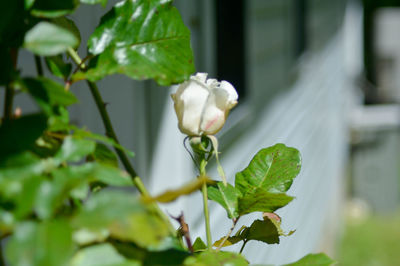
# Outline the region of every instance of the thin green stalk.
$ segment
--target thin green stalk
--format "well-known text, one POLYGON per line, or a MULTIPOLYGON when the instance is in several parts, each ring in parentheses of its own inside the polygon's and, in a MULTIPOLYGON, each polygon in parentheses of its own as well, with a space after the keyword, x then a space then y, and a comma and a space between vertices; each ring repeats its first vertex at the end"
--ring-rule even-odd
POLYGON ((240 255, 243 251, 244 249, 244 248, 246 245, 248 241, 249 240, 244 240, 243 244, 239 252, 240 255))
MULTIPOLYGON (((210 222, 208 204, 207 185, 205 182, 202 187, 203 203, 204 211, 204 215, 206 230, 207 247, 211 250, 212 246, 212 239, 211 235, 210 222)), ((207 162, 204 158, 200 163, 200 176, 206 176, 206 169, 205 169, 207 162)))
POLYGON ((233 224, 229 231, 221 242, 219 246, 217 247, 217 251, 221 249, 232 233, 240 217, 232 219, 233 224))
POLYGON ((39 56, 36 55, 34 56, 36 68, 38 76, 43 76, 43 69, 41 59, 39 56))
MULTIPOLYGON (((106 135, 112 139, 118 144, 120 144, 111 122, 110 118, 106 109, 105 104, 103 100, 96 84, 92 82, 86 81, 89 87, 96 104, 101 116, 104 126, 106 130, 106 135)), ((150 194, 145 187, 142 181, 131 164, 125 152, 121 149, 115 148, 115 150, 122 163, 127 171, 131 176, 135 186, 143 196, 149 196, 150 194)), ((176 234, 175 230, 171 223, 169 219, 157 204, 152 204, 154 210, 166 223, 169 227, 170 232, 174 235, 176 234)), ((85 66, 76 51, 71 48, 67 50, 69 54, 74 61, 80 68, 85 69, 85 66)))

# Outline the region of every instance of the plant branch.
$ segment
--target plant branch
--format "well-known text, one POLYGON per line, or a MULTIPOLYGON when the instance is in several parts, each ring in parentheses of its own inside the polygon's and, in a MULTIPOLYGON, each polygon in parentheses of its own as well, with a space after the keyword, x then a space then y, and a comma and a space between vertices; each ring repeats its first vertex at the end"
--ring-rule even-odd
MULTIPOLYGON (((8 120, 12 118, 13 114, 13 101, 15 92, 13 87, 9 84, 6 86, 5 95, 4 110, 3 114, 3 118, 4 120, 8 120)), ((12 59, 13 64, 13 68, 15 69, 17 64, 17 60, 18 50, 14 48, 13 47, 10 51, 11 61, 12 59)))
POLYGON ((243 244, 239 252, 240 255, 243 251, 244 249, 244 248, 246 245, 248 241, 249 240, 245 240, 244 239, 243 244))
MULTIPOLYGON (((211 235, 210 222, 208 204, 207 185, 205 182, 202 187, 203 204, 204 210, 204 215, 206 231, 207 246, 210 251, 212 247, 212 239, 211 235)), ((206 171, 205 166, 206 168, 207 161, 203 158, 200 163, 200 176, 206 176, 206 171)))
POLYGON ((232 220, 233 224, 229 231, 225 237, 217 248, 217 251, 221 249, 223 247, 224 243, 225 243, 232 233, 240 217, 236 218, 233 218, 232 220))
POLYGON ((41 59, 39 56, 36 55, 34 56, 36 68, 38 76, 43 76, 43 69, 41 59))
MULTIPOLYGON (((106 135, 112 139, 118 144, 120 144, 111 122, 110 118, 106 109, 105 104, 103 100, 96 84, 92 82, 86 81, 89 87, 96 104, 101 116, 104 126, 106 130, 106 135)), ((114 148, 124 167, 131 176, 134 184, 139 191, 143 196, 150 196, 150 194, 145 187, 141 179, 129 161, 128 157, 124 151, 118 148, 114 147, 114 148)), ((170 232, 174 235, 176 235, 175 229, 173 227, 168 217, 164 213, 158 206, 157 204, 152 204, 154 210, 166 223, 169 227, 170 232)), ((81 69, 85 70, 85 66, 79 56, 74 49, 70 48, 68 50, 69 54, 76 64, 81 67, 81 69)))

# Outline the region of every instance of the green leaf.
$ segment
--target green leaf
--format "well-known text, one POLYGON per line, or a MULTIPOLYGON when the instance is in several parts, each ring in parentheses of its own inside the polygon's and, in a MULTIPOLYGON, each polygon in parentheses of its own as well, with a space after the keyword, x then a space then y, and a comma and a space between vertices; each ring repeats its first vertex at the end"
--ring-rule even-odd
POLYGON ((224 208, 226 209, 228 216, 230 219, 239 217, 239 210, 238 199, 240 195, 240 192, 234 187, 228 183, 226 186, 222 182, 218 182, 216 185, 212 186, 208 186, 208 198, 217 202, 224 208))
POLYGON ((88 4, 92 4, 90 5, 97 4, 101 4, 104 8, 106 5, 108 0, 80 0, 81 3, 88 4))
POLYGON ((33 5, 35 1, 36 0, 24 0, 25 8, 26 10, 30 9, 33 5))
MULTIPOLYGON (((38 55, 45 56, 51 56, 59 54, 64 52, 70 47, 75 47, 78 45, 79 41, 73 33, 68 30, 64 28, 48 22, 42 21, 37 24, 25 34, 24 47, 34 53, 38 55)), ((56 2, 64 2, 62 1, 53 1, 56 2)))
POLYGON ((47 126, 47 119, 45 115, 39 114, 34 114, 30 115, 23 116, 17 119, 7 120, 2 123, 0 127, 0 161, 8 156, 25 150, 31 148, 36 140, 40 137, 47 126))
POLYGON ((165 192, 157 196, 153 197, 145 197, 143 198, 145 202, 157 201, 160 202, 165 203, 170 202, 175 200, 179 197, 183 195, 187 195, 192 193, 200 189, 203 185, 203 184, 209 184, 214 182, 207 177, 200 177, 190 182, 177 189, 173 190, 168 190, 165 192))
POLYGON ((94 152, 90 155, 88 159, 92 161, 96 161, 104 165, 108 165, 116 167, 118 167, 118 159, 115 153, 112 151, 105 145, 101 143, 96 143, 96 147, 94 152))
POLYGON ((16 220, 12 212, 4 210, 0 208, 0 233, 1 231, 3 235, 9 233, 10 231, 11 233, 14 226, 16 220))
POLYGON ((78 47, 80 45, 81 39, 80 31, 79 30, 75 23, 72 20, 65 17, 59 17, 51 20, 51 22, 67 30, 73 34, 75 34, 74 35, 78 41, 78 44, 74 47, 78 47))
MULTIPOLYGON (((242 237, 238 236, 229 236, 222 245, 221 247, 224 247, 233 245, 239 242, 245 240, 242 237)), ((219 247, 226 237, 225 235, 224 237, 222 237, 218 240, 213 243, 214 248, 215 247, 219 247)))
POLYGON ((206 250, 207 249, 207 245, 204 242, 200 237, 197 237, 194 242, 193 245, 193 249, 195 252, 198 251, 206 250))
MULTIPOLYGON (((1 46, 8 47, 19 47, 22 41, 27 27, 26 24, 26 12, 24 6, 25 5, 24 0, 15 0, 11 1, 0 1, 0 15, 1 19, 0 28, 0 42, 1 46)), ((1 61, 4 61, 3 57, 1 61)))
POLYGON ((47 66, 51 73, 57 77, 61 78, 64 80, 66 80, 70 74, 72 69, 72 64, 68 63, 65 63, 61 55, 57 55, 59 56, 46 57, 45 60, 47 66))
POLYGON ((244 257, 239 254, 229 252, 217 251, 212 250, 210 251, 201 252, 193 256, 187 258, 184 262, 184 266, 205 266, 214 265, 229 266, 233 265, 238 266, 245 266, 249 265, 247 261, 244 257))
POLYGON ((285 206, 294 199, 290 196, 289 196, 284 193, 271 193, 262 188, 256 188, 252 191, 248 192, 239 198, 238 203, 238 214, 241 215, 248 214, 248 213, 260 211, 261 212, 273 212, 278 209, 285 206))
POLYGON ((67 106, 73 104, 77 102, 77 98, 70 92, 65 90, 63 86, 56 82, 50 79, 42 77, 36 78, 26 78, 22 80, 22 85, 29 93, 35 100, 42 110, 48 114, 53 114, 53 107, 58 105, 67 106))
POLYGON ((257 188, 262 188, 271 193, 282 193, 287 191, 290 187, 294 179, 300 171, 301 165, 301 159, 299 151, 293 148, 287 147, 283 144, 276 144, 274 146, 261 150, 254 156, 249 165, 249 166, 242 171, 236 174, 235 187, 245 194, 250 190, 257 188))
POLYGON ((333 264, 336 263, 336 262, 323 253, 319 253, 317 254, 309 254, 304 257, 298 261, 293 263, 287 264, 284 266, 306 266, 313 265, 324 266, 328 266, 333 264))
POLYGON ((132 241, 143 247, 155 246, 159 245, 164 238, 169 235, 167 225, 157 216, 151 212, 128 191, 120 191, 102 190, 91 197, 73 220, 73 224, 78 228, 85 228, 89 230, 96 231, 102 229, 107 229, 112 237, 124 241, 132 241))
POLYGON ((32 8, 31 13, 33 15, 38 17, 47 18, 53 18, 63 16, 73 12, 77 7, 79 4, 79 0, 64 0, 60 1, 48 0, 35 0, 35 2, 32 8))
POLYGON ((107 243, 91 246, 82 249, 77 252, 71 261, 71 266, 101 266, 124 265, 130 265, 134 266, 135 265, 139 266, 142 264, 138 261, 134 261, 132 260, 128 261, 125 257, 118 253, 118 252, 111 244, 107 243))
POLYGON ((62 146, 60 150, 55 157, 57 159, 61 161, 70 161, 75 162, 79 161, 85 157, 86 156, 94 152, 95 150, 96 144, 94 141, 83 139, 74 138, 70 136, 69 136, 64 139, 62 146))
POLYGON ((72 231, 68 224, 62 221, 52 221, 41 223, 29 222, 25 222, 18 225, 6 246, 6 258, 10 265, 30 265, 34 266, 51 265, 67 265, 67 263, 72 254, 74 247, 72 240, 72 231))
POLYGON ((276 224, 269 219, 267 218, 268 219, 260 220, 255 220, 249 228, 245 231, 244 236, 247 240, 254 240, 261 241, 268 244, 279 244, 279 237, 280 235, 279 230, 276 224))
POLYGON ((73 79, 77 80, 86 78, 92 81, 96 81, 108 75, 117 73, 124 74, 134 79, 153 79, 160 85, 167 85, 184 82, 194 72, 193 55, 190 45, 190 32, 185 26, 178 11, 172 4, 172 0, 154 0, 150 1, 140 0, 136 1, 126 0, 119 3, 101 19, 101 23, 89 39, 88 43, 89 51, 97 56, 90 61, 88 72, 78 72, 73 79))

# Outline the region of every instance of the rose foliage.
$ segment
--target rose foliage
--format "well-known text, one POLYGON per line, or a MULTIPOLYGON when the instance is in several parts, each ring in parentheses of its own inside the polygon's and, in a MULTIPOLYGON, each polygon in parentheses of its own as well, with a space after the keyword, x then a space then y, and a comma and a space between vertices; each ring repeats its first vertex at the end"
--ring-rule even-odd
MULTIPOLYGON (((107 0, 13 0, 0 3, 0 85, 4 98, 0 130, 0 265, 74 266, 171 265, 250 265, 241 253, 222 251, 225 246, 241 243, 243 249, 248 241, 259 241, 269 244, 278 244, 280 237, 288 235, 281 227, 281 219, 274 212, 288 204, 293 198, 286 193, 301 169, 301 159, 298 150, 279 144, 260 150, 246 168, 236 174, 233 184, 209 177, 206 172, 206 163, 218 156, 217 139, 213 135, 221 129, 231 108, 236 105, 238 96, 230 82, 210 79, 203 73, 191 76, 195 71, 189 31, 171 0, 125 0, 117 3, 102 18, 86 44, 81 43, 79 30, 69 16, 83 5, 107 5, 107 0), (182 83, 173 97, 180 130, 190 137, 192 145, 191 155, 200 171, 199 177, 181 187, 156 196, 149 195, 138 174, 132 166, 129 159, 133 154, 119 143, 100 93, 95 82, 112 74, 122 74, 137 80, 151 79, 163 86, 182 83), (183 195, 200 191, 205 199, 204 210, 207 239, 206 244, 200 237, 193 241, 183 216, 175 217, 181 224, 180 228, 173 227, 169 216, 161 211, 157 202, 169 202, 183 195), (79 102, 74 93, 74 82, 86 82, 96 104, 105 127, 106 136, 95 134, 70 122, 68 107, 79 102), (260 218, 247 225, 232 231, 216 242, 212 242, 208 220, 208 199, 217 202, 225 209, 234 226, 241 217, 247 214, 257 212, 260 218), (26 76, 17 62, 20 49, 26 49, 36 61, 37 76, 26 76), (24 108, 15 108, 13 100, 16 93, 29 95, 37 105, 37 112, 25 113, 24 108), (77 49, 83 45, 88 54, 78 56, 77 49), (44 76, 43 66, 49 69, 44 76)), ((333 262, 323 254, 310 255, 291 265, 328 265, 333 262)))

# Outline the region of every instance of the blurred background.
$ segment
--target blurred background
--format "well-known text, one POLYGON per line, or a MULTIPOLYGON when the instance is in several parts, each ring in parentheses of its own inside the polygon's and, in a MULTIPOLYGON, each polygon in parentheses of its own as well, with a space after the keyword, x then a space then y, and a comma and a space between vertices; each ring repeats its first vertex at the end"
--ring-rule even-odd
MULTIPOLYGON (((303 160, 302 170, 288 193, 297 198, 277 213, 282 217, 284 231, 297 230, 291 237, 282 237, 279 245, 267 246, 263 243, 249 242, 244 252, 252 263, 281 264, 295 261, 307 253, 325 251, 342 265, 400 265, 400 171, 400 104, 400 1, 396 0, 235 0, 175 0, 175 4, 192 33, 192 43, 197 71, 231 82, 239 92, 239 105, 232 111, 225 127, 218 135, 221 147, 221 162, 231 183, 235 173, 246 167, 252 157, 259 149, 278 143, 284 143, 300 150, 303 160)), ((137 82, 122 76, 114 76, 98 82, 121 142, 136 153, 133 163, 153 193, 175 188, 192 179, 196 173, 189 156, 182 145, 184 136, 179 132, 170 95, 176 88, 161 88, 151 81, 137 82)), ((81 101, 70 109, 71 119, 77 124, 99 133, 105 132, 86 84, 77 83, 71 88, 81 101)), ((183 211, 190 227, 192 239, 201 236, 204 240, 201 197, 195 194, 163 207, 174 216, 183 211)), ((72 17, 81 30, 83 43, 87 40, 106 10, 100 7, 83 6, 72 17)), ((211 219, 214 240, 218 239, 228 231, 231 225, 223 209, 216 205, 211 205, 211 219)), ((34 58, 26 52, 22 52, 18 63, 24 75, 35 74, 34 58)), ((29 98, 19 95, 15 103, 26 113, 36 109, 29 98)), ((87 54, 84 44, 79 50, 81 58, 87 54)), ((241 224, 247 224, 252 218, 243 216, 241 224)), ((211 176, 218 178, 215 169, 211 169, 211 176)), ((109 1, 108 9, 117 1, 109 1)))

